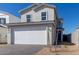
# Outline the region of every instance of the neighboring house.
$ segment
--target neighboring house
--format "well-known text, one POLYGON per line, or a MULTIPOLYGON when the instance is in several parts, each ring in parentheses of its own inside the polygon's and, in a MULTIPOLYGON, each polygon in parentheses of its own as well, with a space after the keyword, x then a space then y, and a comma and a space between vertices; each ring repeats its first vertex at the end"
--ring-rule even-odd
POLYGON ((71 33, 67 34, 63 34, 63 42, 69 43, 72 44, 71 39, 71 33))
POLYGON ((77 45, 79 45, 79 28, 78 26, 74 32, 72 32, 71 37, 71 42, 77 45))
POLYGON ((20 22, 20 19, 17 17, 7 12, 3 11, 0 10, 0 43, 7 43, 7 29, 8 29, 6 25, 6 23, 9 23, 20 22))
POLYGON ((39 4, 33 4, 30 6, 19 11, 19 12, 21 15, 21 22, 19 23, 9 23, 7 24, 8 28, 8 32, 7 37, 8 35, 7 40, 8 40, 7 43, 10 44, 30 44, 45 45, 54 44, 56 40, 57 42, 58 38, 58 33, 60 33, 61 39, 60 37, 60 41, 64 41, 62 39, 63 28, 62 30, 63 23, 57 16, 56 11, 56 7, 53 5, 43 4, 37 3, 39 4))

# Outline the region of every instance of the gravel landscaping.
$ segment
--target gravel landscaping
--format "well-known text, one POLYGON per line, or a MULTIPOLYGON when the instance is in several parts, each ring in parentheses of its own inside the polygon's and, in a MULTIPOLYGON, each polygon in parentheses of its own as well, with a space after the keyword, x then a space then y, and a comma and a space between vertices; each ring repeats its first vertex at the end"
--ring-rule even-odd
POLYGON ((42 55, 79 55, 79 47, 75 45, 70 46, 72 45, 60 45, 62 46, 55 49, 53 46, 50 51, 50 47, 46 47, 41 50, 37 53, 35 54, 42 55))

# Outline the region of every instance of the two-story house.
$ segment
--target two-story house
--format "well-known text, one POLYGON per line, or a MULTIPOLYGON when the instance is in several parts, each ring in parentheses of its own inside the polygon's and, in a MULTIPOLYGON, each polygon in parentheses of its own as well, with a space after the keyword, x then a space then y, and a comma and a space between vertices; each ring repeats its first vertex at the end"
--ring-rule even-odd
POLYGON ((5 11, 0 10, 0 43, 7 43, 7 29, 8 29, 6 25, 6 23, 15 23, 13 22, 17 23, 15 22, 20 22, 20 19, 17 17, 5 11))
MULTIPOLYGON (((62 25, 59 29, 58 26, 58 23, 59 25, 58 20, 59 20, 56 13, 56 7, 53 5, 38 3, 37 4, 33 4, 30 6, 28 6, 28 7, 21 10, 19 12, 21 15, 21 22, 19 23, 9 23, 7 24, 8 28, 8 33, 7 37, 8 35, 7 40, 8 44, 32 44, 43 45, 54 44, 54 42, 58 40, 57 35, 59 31, 57 30, 61 30, 60 31, 62 35, 62 25)), ((61 40, 62 42, 62 39, 61 40)))

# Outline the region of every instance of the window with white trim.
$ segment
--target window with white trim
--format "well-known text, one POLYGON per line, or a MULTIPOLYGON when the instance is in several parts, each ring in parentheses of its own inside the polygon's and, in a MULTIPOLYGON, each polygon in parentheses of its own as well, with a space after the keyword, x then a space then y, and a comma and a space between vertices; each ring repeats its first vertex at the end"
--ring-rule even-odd
POLYGON ((6 18, 0 18, 0 24, 6 24, 6 18))
POLYGON ((41 15, 41 20, 46 20, 46 12, 42 12, 41 15))
POLYGON ((31 15, 26 15, 27 21, 28 22, 32 21, 31 20, 31 15))

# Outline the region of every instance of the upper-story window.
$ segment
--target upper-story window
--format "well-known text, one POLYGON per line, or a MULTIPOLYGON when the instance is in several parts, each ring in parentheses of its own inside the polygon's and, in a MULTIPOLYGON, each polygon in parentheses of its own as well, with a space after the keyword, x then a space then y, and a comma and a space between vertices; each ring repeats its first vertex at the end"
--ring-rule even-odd
POLYGON ((0 24, 6 24, 6 18, 0 18, 0 24))
POLYGON ((31 20, 31 15, 27 15, 26 18, 27 18, 27 22, 30 22, 31 20))
POLYGON ((46 20, 46 12, 42 12, 41 15, 41 20, 46 20))

